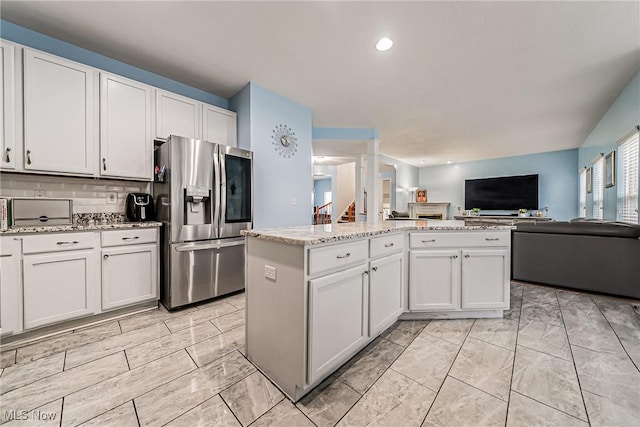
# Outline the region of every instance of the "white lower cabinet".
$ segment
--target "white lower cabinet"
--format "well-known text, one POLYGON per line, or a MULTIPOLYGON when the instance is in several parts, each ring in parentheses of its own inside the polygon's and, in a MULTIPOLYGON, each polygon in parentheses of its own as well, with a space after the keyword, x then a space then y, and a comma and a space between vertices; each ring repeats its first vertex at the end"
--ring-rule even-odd
POLYGON ((410 255, 410 279, 409 306, 410 310, 456 310, 459 306, 459 292, 460 262, 459 251, 453 250, 440 250, 436 251, 412 251, 410 255))
POLYGON ((96 254, 95 250, 82 250, 28 255, 23 256, 24 328, 28 329, 60 321, 72 319, 95 313, 95 293, 97 275, 96 254))
POLYGON ((397 254, 376 260, 370 262, 369 285, 369 332, 370 336, 375 337, 389 326, 395 322, 403 310, 402 297, 403 253, 397 253, 397 254))
POLYGON ((368 340, 367 320, 368 310, 367 304, 368 272, 367 263, 359 266, 340 272, 309 281, 309 345, 308 382, 312 383, 333 371, 363 346, 368 340))
POLYGON ((460 234, 456 235, 415 233, 411 235, 412 248, 420 248, 410 252, 409 307, 410 311, 466 311, 501 310, 509 308, 510 252, 508 245, 509 239, 508 232, 498 233, 485 232, 474 234, 470 232, 465 235, 460 234), (458 245, 469 244, 470 248, 451 248, 453 242, 458 245))
POLYGON ((106 311, 128 305, 158 298, 158 253, 157 244, 145 244, 120 247, 102 248, 102 309, 106 311))
POLYGON ((20 332, 21 328, 20 314, 21 310, 20 287, 21 280, 20 265, 21 246, 19 240, 12 237, 4 237, 0 239, 0 335, 20 332))
POLYGON ((461 308, 473 310, 490 309, 508 309, 510 300, 510 251, 506 249, 489 250, 484 249, 476 250, 462 250, 461 304, 461 308))

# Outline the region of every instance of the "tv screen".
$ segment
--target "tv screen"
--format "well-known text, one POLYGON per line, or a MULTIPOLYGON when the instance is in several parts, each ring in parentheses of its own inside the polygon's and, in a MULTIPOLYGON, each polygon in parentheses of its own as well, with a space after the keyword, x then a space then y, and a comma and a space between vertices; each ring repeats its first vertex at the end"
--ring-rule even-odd
POLYGON ((539 208, 538 203, 538 174, 532 175, 513 176, 465 180, 465 209, 479 208, 482 210, 515 210, 519 209, 536 210, 539 208))

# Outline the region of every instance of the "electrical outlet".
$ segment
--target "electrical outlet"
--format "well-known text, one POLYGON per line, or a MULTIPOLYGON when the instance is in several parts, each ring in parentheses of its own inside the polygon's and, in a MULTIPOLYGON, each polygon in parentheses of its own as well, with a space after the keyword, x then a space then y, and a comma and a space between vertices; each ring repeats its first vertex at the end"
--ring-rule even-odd
POLYGON ((296 204, 296 199, 294 196, 291 200, 292 207, 293 206, 297 205, 296 204))
POLYGON ((269 279, 273 281, 276 281, 276 268, 268 265, 265 265, 265 278, 269 279))
POLYGON ((117 192, 107 192, 106 195, 106 203, 109 204, 117 204, 118 199, 117 194, 117 192))
POLYGON ((42 189, 38 189, 34 190, 34 197, 37 198, 42 198, 46 197, 46 190, 42 189))

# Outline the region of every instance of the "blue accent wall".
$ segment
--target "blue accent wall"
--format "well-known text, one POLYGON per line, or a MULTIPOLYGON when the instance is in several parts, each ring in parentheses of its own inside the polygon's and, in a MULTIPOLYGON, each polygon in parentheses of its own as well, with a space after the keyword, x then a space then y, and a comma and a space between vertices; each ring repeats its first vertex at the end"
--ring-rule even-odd
POLYGON ((91 51, 20 26, 4 20, 0 20, 0 37, 13 42, 61 57, 115 74, 188 97, 223 108, 229 109, 229 100, 182 83, 142 69, 91 51))
POLYGON ((549 216, 557 220, 567 220, 578 216, 578 195, 576 189, 578 185, 578 149, 560 151, 476 161, 419 168, 419 187, 427 189, 429 202, 451 202, 451 215, 458 215, 457 207, 461 206, 464 210, 464 179, 533 174, 539 174, 539 206, 541 210, 546 206, 550 207, 549 216))
POLYGON ((257 85, 251 82, 230 100, 230 105, 239 112, 239 125, 238 143, 239 147, 252 150, 254 155, 254 228, 306 225, 311 224, 313 209, 312 130, 312 117, 311 110, 291 100, 257 85), (297 152, 290 158, 282 157, 277 153, 271 137, 276 126, 281 124, 290 127, 297 137, 297 152), (296 204, 291 203, 295 197, 296 204))
POLYGON ((419 168, 408 164, 401 161, 381 154, 379 158, 380 163, 385 163, 394 166, 396 170, 395 181, 395 191, 392 197, 392 209, 399 211, 408 211, 408 205, 411 194, 408 189, 412 187, 417 187, 419 182, 419 168))
MULTIPOLYGON (((594 158, 600 154, 607 154, 612 151, 616 151, 616 159, 618 159, 617 146, 617 141, 640 123, 640 71, 627 85, 579 148, 579 167, 588 167, 592 166, 594 158)), ((604 219, 617 220, 618 207, 617 202, 618 185, 604 189, 604 219)), ((593 199, 591 194, 587 194, 587 216, 591 216, 593 199)))
POLYGON ((364 140, 379 138, 379 133, 377 129, 363 128, 313 128, 313 140, 364 140))
POLYGON ((320 206, 324 205, 324 192, 332 192, 332 182, 331 178, 324 178, 320 179, 314 179, 314 206, 320 206))

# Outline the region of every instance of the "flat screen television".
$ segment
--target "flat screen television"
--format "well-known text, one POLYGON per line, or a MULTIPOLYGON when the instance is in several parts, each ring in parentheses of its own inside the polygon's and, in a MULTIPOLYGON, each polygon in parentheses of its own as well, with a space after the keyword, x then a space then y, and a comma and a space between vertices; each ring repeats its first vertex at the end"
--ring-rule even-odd
POLYGON ((465 209, 479 208, 482 210, 514 210, 521 209, 536 210, 539 208, 538 193, 538 174, 530 175, 513 176, 465 180, 465 209))

